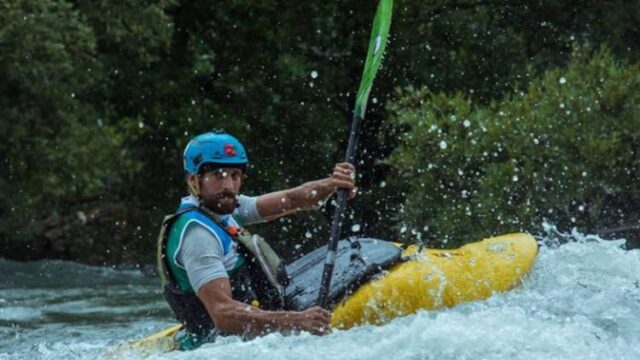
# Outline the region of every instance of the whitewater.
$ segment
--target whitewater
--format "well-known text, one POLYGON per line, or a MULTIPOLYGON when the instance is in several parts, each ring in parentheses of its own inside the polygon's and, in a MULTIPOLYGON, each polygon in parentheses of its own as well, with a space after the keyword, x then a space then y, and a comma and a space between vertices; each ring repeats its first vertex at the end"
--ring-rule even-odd
MULTIPOLYGON (((640 359, 640 250, 624 250, 624 239, 610 241, 574 231, 568 235, 550 231, 539 239, 540 249, 535 266, 518 288, 506 293, 496 294, 487 300, 463 304, 451 309, 425 311, 393 321, 383 326, 364 326, 319 337, 304 333, 291 336, 272 334, 246 342, 234 337, 224 338, 193 351, 150 355, 152 359, 393 359, 640 359)), ((140 270, 116 270, 106 267, 91 267, 70 262, 46 261, 23 263, 0 259, 0 355, 0 359, 108 359, 113 349, 119 344, 146 336, 175 323, 162 297, 157 279, 144 275, 140 270)), ((141 355, 129 352, 118 354, 117 358, 138 359, 141 355)))

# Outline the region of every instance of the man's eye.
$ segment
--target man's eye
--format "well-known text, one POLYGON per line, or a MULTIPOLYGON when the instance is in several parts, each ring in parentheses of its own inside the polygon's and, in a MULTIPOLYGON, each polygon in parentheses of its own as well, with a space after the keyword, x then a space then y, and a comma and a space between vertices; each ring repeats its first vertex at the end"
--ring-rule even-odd
POLYGON ((221 179, 227 176, 227 173, 223 171, 217 171, 214 173, 216 178, 221 179))

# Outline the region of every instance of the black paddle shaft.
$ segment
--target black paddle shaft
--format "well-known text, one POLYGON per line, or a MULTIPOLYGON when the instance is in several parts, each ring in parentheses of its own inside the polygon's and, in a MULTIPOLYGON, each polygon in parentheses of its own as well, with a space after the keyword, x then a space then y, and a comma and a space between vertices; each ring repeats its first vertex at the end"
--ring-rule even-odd
MULTIPOLYGON (((328 242, 327 253, 323 270, 322 279, 318 300, 318 304, 326 309, 328 308, 329 294, 330 287, 335 260, 337 247, 344 219, 346 207, 346 203, 348 198, 348 190, 344 189, 339 189, 335 209, 333 216, 329 244, 328 242)), ((345 157, 345 161, 354 165, 359 134, 362 120, 362 116, 354 115, 351 127, 349 140, 345 157)))

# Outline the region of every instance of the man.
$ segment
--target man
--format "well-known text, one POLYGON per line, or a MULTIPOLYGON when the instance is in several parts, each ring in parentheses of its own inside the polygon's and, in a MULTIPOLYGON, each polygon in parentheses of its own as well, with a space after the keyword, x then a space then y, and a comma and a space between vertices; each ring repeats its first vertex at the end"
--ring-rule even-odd
POLYGON ((331 313, 317 306, 300 312, 290 311, 267 311, 256 306, 260 301, 251 290, 249 296, 243 278, 256 276, 256 267, 250 268, 252 255, 238 243, 238 229, 246 225, 272 220, 297 211, 316 209, 338 189, 348 189, 352 198, 355 193, 355 169, 351 164, 341 163, 336 165, 330 177, 306 183, 298 187, 254 197, 239 195, 248 160, 244 147, 236 138, 223 132, 212 132, 195 136, 184 150, 184 167, 190 195, 183 198, 177 213, 165 219, 159 242, 159 263, 165 282, 165 297, 189 334, 183 338, 182 348, 192 348, 220 333, 254 336, 268 332, 300 330, 322 335, 330 331, 331 313), (248 267, 253 274, 246 275, 248 267))

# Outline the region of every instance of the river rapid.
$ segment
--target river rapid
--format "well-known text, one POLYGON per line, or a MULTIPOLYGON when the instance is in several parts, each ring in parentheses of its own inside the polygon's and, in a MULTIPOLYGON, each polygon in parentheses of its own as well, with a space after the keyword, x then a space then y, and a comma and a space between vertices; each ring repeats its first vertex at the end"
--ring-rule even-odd
MULTIPOLYGON (((235 337, 224 338, 193 351, 151 355, 151 359, 381 359, 640 359, 640 250, 623 250, 624 240, 607 241, 578 233, 560 234, 551 231, 540 240, 541 247, 536 264, 521 286, 507 293, 497 294, 487 300, 464 304, 453 308, 419 313, 395 320, 384 326, 364 326, 319 337, 304 333, 292 336, 273 334, 245 342, 235 337)), ((106 354, 120 343, 142 337, 175 323, 162 297, 157 279, 144 275, 141 271, 91 267, 70 262, 46 261, 23 263, 0 259, 0 359, 86 359, 107 358, 106 354)), ((119 354, 118 358, 138 359, 139 355, 129 352, 119 354)))

